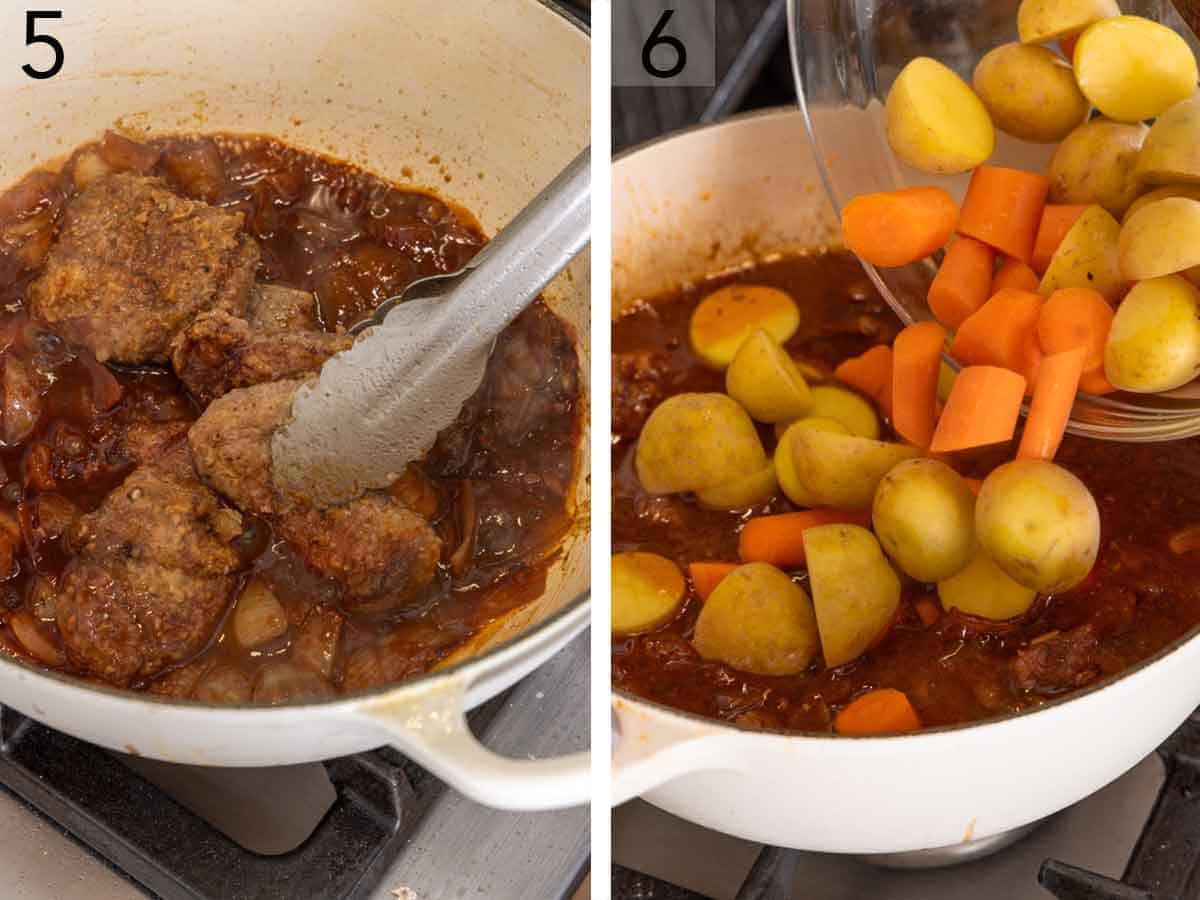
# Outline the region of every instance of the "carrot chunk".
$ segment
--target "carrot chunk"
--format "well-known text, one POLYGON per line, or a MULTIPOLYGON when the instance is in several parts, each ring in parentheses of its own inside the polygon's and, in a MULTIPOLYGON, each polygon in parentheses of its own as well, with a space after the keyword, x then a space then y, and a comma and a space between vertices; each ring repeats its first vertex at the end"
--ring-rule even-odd
POLYGON ((992 366, 968 366, 960 371, 938 423, 931 445, 934 453, 949 452, 1004 442, 1012 438, 1018 420, 1026 383, 1022 376, 1008 369, 992 366))
POLYGON ((803 537, 804 530, 815 526, 831 524, 852 524, 869 527, 871 515, 869 511, 846 511, 830 509, 813 509, 796 512, 753 518, 744 525, 739 540, 739 556, 745 562, 767 562, 782 568, 792 568, 802 566, 806 561, 803 537))
POLYGON ((1040 285, 1040 279, 1037 273, 1026 264, 1015 258, 1006 258, 996 272, 992 282, 989 297, 1005 289, 1013 289, 1036 293, 1040 285))
POLYGON ((936 322, 924 322, 908 326, 898 334, 893 344, 893 365, 892 424, 895 431, 908 442, 922 448, 927 448, 932 438, 937 419, 938 381, 946 332, 936 322))
POLYGON ((1017 457, 1052 460, 1062 441, 1083 370, 1086 350, 1081 346, 1062 352, 1049 355, 1044 358, 1031 403, 1017 457))
POLYGON ((707 600, 724 577, 740 566, 736 563, 712 562, 694 562, 689 564, 687 568, 696 594, 703 600, 707 600))
POLYGON ((847 247, 868 263, 883 267, 902 266, 927 257, 947 243, 958 224, 959 210, 951 196, 941 188, 922 187, 862 195, 855 198, 843 209, 841 218, 843 239, 847 247))
POLYGON ((996 294, 958 329, 950 349, 951 354, 961 362, 970 365, 985 365, 1000 366, 1022 374, 1030 385, 1036 380, 1036 368, 1041 356, 1037 335, 1037 326, 1044 300, 1036 293, 1007 289, 996 294))
POLYGON ((989 297, 995 263, 995 251, 988 245, 969 237, 958 237, 948 248, 927 295, 927 303, 937 319, 950 329, 955 329, 968 317, 982 306, 989 297))
POLYGON ((893 355, 891 347, 884 345, 876 345, 858 356, 847 359, 837 366, 834 374, 841 381, 881 404, 885 389, 889 390, 892 379, 893 355))
POLYGON ((1036 236, 1031 265, 1037 273, 1044 274, 1054 254, 1073 225, 1088 207, 1084 205, 1051 205, 1045 206, 1036 236))
POLYGON ((1115 392, 1116 388, 1108 381, 1102 368, 1090 372, 1086 372, 1080 377, 1079 390, 1096 396, 1100 396, 1115 392))
POLYGON ((913 731, 921 727, 920 720, 905 693, 894 689, 887 688, 874 690, 859 696, 837 714, 834 721, 834 732, 845 735, 872 735, 913 731))
POLYGON ((1056 291, 1043 304, 1037 327, 1038 339, 1042 350, 1048 354, 1058 354, 1079 346, 1085 349, 1082 372, 1086 373, 1096 371, 1103 366, 1105 348, 1115 313, 1101 294, 1089 288, 1065 288, 1056 291))
POLYGON ((1049 187, 1049 180, 1042 175, 1009 168, 981 166, 973 173, 962 208, 958 228, 959 232, 981 241, 1008 255, 1028 264, 1032 257, 1038 227, 1041 220, 1049 187))

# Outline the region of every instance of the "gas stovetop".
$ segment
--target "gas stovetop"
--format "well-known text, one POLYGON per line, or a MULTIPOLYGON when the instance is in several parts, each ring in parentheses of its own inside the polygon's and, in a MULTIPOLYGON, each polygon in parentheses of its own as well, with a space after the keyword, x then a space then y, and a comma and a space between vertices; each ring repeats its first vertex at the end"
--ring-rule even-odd
MULTIPOLYGON (((586 808, 535 814, 497 812, 468 801, 395 752, 383 750, 313 765, 259 770, 220 770, 171 765, 113 754, 53 731, 6 709, 0 712, 0 857, 3 900, 134 900, 150 895, 172 900, 342 900, 440 900, 475 896, 498 900, 560 900, 571 897, 585 871, 589 852, 589 814, 586 808)), ((472 725, 488 745, 501 752, 542 756, 587 748, 589 726, 589 647, 586 633, 513 689, 471 714, 472 725)))

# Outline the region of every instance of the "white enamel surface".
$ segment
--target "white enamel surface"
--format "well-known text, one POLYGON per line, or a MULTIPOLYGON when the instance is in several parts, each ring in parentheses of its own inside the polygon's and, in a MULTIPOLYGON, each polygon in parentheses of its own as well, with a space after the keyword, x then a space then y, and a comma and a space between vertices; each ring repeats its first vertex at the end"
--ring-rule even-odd
MULTIPOLYGON (((586 35, 536 0, 474 0, 470 2, 358 0, 336 4, 299 0, 285 6, 224 0, 188 5, 111 0, 102 5, 67 2, 65 19, 49 28, 67 47, 67 66, 50 81, 32 81, 15 64, 0 68, 0 101, 6 134, 0 145, 0 185, 9 184, 37 163, 52 160, 113 125, 142 132, 235 131, 266 133, 358 163, 387 176, 430 188, 474 211, 488 232, 496 231, 589 142, 589 43, 586 35)), ((281 709, 223 709, 173 703, 97 689, 0 659, 0 702, 74 735, 112 748, 172 761, 213 765, 258 766, 319 760, 390 743, 420 758, 431 721, 452 722, 541 663, 587 624, 588 606, 584 596, 589 582, 588 534, 582 524, 549 574, 545 595, 500 621, 453 656, 460 666, 368 698, 281 709)), ((436 747, 447 761, 439 770, 457 786, 495 805, 536 807, 578 801, 587 778, 586 759, 512 767, 491 761, 461 735, 436 747)), ((578 329, 585 374, 589 317, 588 262, 585 254, 546 291, 550 304, 578 329)), ((42 60, 5 44, 8 59, 42 60)), ((577 504, 586 510, 587 478, 580 477, 577 504)))
MULTIPOLYGON (((621 695, 614 700, 618 736, 614 756, 614 803, 640 795, 671 813, 710 828, 768 844, 831 852, 879 853, 939 847, 993 834, 1039 819, 1086 796, 1124 773, 1164 740, 1200 702, 1200 640, 1193 638, 1168 655, 1106 686, 1031 713, 980 725, 887 738, 843 738, 774 735, 745 731, 683 715, 621 695)), ((677 281, 748 261, 747 242, 759 253, 805 245, 804 232, 825 233, 835 220, 819 188, 799 113, 780 113, 742 119, 661 142, 617 162, 614 172, 614 269, 619 275, 618 305, 659 292, 677 281), (719 234, 722 246, 714 254, 703 237, 719 234)))

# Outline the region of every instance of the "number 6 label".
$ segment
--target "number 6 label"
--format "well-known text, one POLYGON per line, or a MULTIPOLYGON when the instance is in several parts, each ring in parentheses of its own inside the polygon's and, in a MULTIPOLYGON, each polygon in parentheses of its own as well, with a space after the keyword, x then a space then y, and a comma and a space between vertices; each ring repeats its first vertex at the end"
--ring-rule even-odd
POLYGON ((716 0, 614 0, 612 9, 613 55, 613 82, 615 86, 711 86, 715 84, 715 40, 716 0))

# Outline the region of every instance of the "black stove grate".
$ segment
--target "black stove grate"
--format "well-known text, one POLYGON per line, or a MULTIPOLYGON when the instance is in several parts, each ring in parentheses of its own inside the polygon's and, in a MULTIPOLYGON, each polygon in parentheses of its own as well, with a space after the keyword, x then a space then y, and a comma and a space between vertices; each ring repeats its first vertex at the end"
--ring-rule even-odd
MULTIPOLYGON (((379 751, 327 761, 324 765, 337 797, 311 835, 295 850, 270 857, 247 851, 102 749, 53 730, 7 709, 0 710, 0 783, 117 867, 120 871, 163 900, 223 900, 234 897, 256 900, 285 897, 291 900, 359 900, 370 895, 398 854, 423 807, 398 757, 379 751)), ((431 783, 425 793, 439 789, 431 783)))

